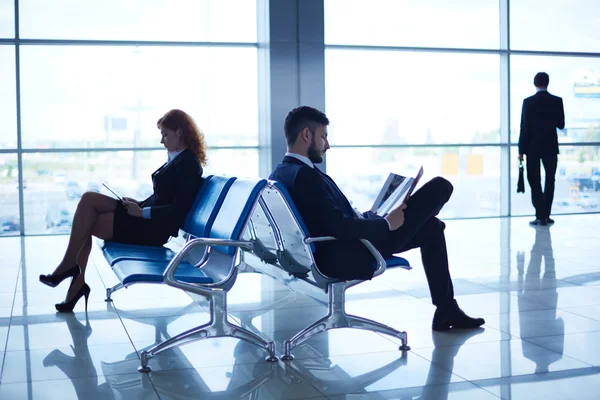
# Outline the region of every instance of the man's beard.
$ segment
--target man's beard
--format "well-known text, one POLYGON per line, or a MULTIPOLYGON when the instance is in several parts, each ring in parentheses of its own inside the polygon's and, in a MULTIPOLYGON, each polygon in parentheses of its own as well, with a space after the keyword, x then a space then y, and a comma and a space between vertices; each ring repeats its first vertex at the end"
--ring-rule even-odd
POLYGON ((309 146, 309 147, 307 151, 307 155, 311 162, 318 164, 323 162, 323 156, 324 152, 319 152, 316 147, 314 139, 314 135, 309 146))

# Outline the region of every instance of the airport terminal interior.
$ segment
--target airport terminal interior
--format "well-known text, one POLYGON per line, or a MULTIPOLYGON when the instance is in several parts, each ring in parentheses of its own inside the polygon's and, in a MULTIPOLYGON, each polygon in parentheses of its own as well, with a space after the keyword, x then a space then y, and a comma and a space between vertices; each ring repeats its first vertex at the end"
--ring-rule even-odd
MULTIPOLYGON (((440 0, 109 0, 101 2, 70 0, 0 0, 0 345, 0 399, 266 399, 598 399, 600 384, 600 129, 600 14, 595 0, 464 0, 451 2, 440 0), (406 335, 346 327, 336 317, 314 328, 319 332, 291 348, 292 359, 286 359, 286 341, 330 312, 327 303, 335 291, 318 281, 318 266, 307 264, 309 273, 291 272, 285 246, 297 245, 311 263, 312 245, 301 242, 303 231, 278 219, 295 210, 270 208, 265 192, 247 204, 229 238, 253 244, 238 253, 223 253, 217 245, 209 262, 232 261, 226 285, 174 284, 167 274, 155 281, 130 285, 105 297, 124 278, 98 241, 94 241, 85 278, 92 291, 88 303, 79 300, 73 313, 57 313, 54 304, 65 300, 69 279, 53 289, 39 282, 39 274, 50 274, 63 258, 77 205, 85 191, 109 194, 103 182, 122 195, 142 200, 153 193, 151 173, 168 160, 156 122, 170 108, 189 112, 205 135, 209 158, 203 175, 235 177, 242 183, 267 178, 286 153, 283 123, 288 112, 299 105, 309 105, 327 113, 329 149, 321 166, 359 211, 370 210, 389 173, 412 177, 423 167, 423 182, 441 175, 454 185, 452 197, 441 211, 456 301, 468 315, 486 319, 481 328, 432 331, 433 307, 419 249, 401 253, 413 269, 389 266, 382 274, 347 289, 344 312, 377 322, 406 335), (517 193, 519 140, 523 100, 537 92, 532 79, 541 70, 550 76, 548 91, 564 100, 565 128, 557 130, 559 153, 551 225, 531 226, 535 213, 525 173, 525 193, 517 193), (217 328, 191 337, 192 341, 163 349, 160 344, 208 322, 217 328), (227 318, 234 328, 226 333, 215 317, 227 318), (257 342, 271 343, 274 360, 257 342)), ((175 254, 187 244, 182 231, 165 245, 175 254)))

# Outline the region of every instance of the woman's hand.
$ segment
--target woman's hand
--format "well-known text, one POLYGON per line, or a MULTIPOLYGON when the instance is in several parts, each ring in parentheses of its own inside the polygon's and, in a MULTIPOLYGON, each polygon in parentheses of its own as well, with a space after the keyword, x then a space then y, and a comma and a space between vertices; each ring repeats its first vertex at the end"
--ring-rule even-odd
POLYGON ((136 200, 132 198, 127 197, 123 197, 123 201, 126 201, 134 203, 138 205, 140 205, 140 201, 136 200))
POLYGON ((129 200, 127 200, 124 198, 122 203, 126 210, 128 214, 134 217, 143 217, 143 213, 141 208, 140 207, 137 202, 129 200))

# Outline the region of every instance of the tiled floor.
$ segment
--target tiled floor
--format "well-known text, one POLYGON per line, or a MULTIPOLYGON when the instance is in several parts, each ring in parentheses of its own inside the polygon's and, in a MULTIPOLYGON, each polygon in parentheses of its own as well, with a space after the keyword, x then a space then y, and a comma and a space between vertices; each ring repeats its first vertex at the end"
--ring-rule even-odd
MULTIPOLYGON (((390 270, 379 278, 350 289, 347 298, 349 312, 368 317, 407 331, 412 350, 402 355, 395 339, 369 332, 344 329, 317 335, 294 350, 295 361, 266 363, 263 350, 231 338, 204 340, 165 352, 150 361, 153 371, 147 374, 138 373, 139 352, 157 342, 209 320, 205 304, 197 304, 179 290, 157 285, 138 286, 115 293, 113 304, 103 302, 106 287, 116 284, 115 276, 95 247, 86 279, 92 290, 87 316, 79 303, 74 314, 56 315, 53 304, 62 300, 67 290, 67 282, 53 290, 37 282, 39 273, 49 273, 61 258, 67 237, 0 238, 0 295, 0 399, 299 399, 598 399, 600 385, 600 215, 557 216, 555 226, 531 228, 525 218, 448 221, 446 231, 457 300, 466 313, 486 318, 486 325, 479 330, 432 333, 430 326, 433 312, 419 254, 415 251, 404 254, 414 267, 414 271, 390 270)), ((253 273, 242 273, 229 297, 231 318, 274 339, 281 353, 283 340, 326 313, 325 308, 309 298, 291 292, 269 278, 253 273)))

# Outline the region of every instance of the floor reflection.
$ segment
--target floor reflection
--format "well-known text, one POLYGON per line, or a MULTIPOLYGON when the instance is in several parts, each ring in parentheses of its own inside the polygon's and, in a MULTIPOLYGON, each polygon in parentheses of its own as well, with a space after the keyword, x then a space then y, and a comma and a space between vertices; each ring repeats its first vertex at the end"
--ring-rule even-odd
MULTIPOLYGON (((454 259, 453 272, 465 310, 478 309, 488 323, 485 330, 431 333, 430 302, 418 291, 423 282, 419 254, 408 254, 416 271, 368 283, 350 296, 353 308, 368 317, 382 316, 390 326, 407 329, 413 350, 402 355, 393 339, 375 333, 352 329, 337 329, 314 337, 294 349, 295 358, 292 362, 265 363, 263 349, 231 338, 201 341, 164 352, 151 361, 152 373, 138 374, 139 352, 208 318, 204 305, 189 297, 151 286, 120 292, 112 306, 103 302, 102 290, 115 276, 100 253, 93 255, 95 270, 89 270, 96 298, 89 313, 55 314, 51 305, 64 297, 64 287, 56 291, 39 284, 36 277, 62 256, 53 249, 64 248, 64 237, 20 238, 21 246, 0 241, 3 252, 12 252, 3 259, 2 270, 10 284, 0 285, 0 337, 1 399, 103 399, 266 399, 422 399, 447 400, 596 398, 600 388, 598 344, 600 333, 600 271, 597 262, 599 216, 559 218, 553 227, 528 228, 526 219, 449 221, 449 243, 454 259)), ((230 297, 229 317, 245 327, 276 341, 278 354, 283 351, 282 342, 323 314, 324 307, 254 274, 241 274, 230 297)))
POLYGON ((548 304, 547 308, 539 312, 549 332, 561 337, 560 346, 547 354, 538 352, 539 347, 525 340, 522 341, 522 350, 525 357, 536 363, 535 373, 549 372, 549 365, 563 357, 564 345, 564 320, 557 316, 558 292, 555 282, 556 278, 555 262, 553 252, 550 227, 539 226, 535 228, 535 240, 530 253, 530 259, 526 272, 524 267, 525 263, 525 252, 517 252, 517 266, 519 281, 518 301, 520 325, 520 337, 525 338, 536 336, 539 329, 538 324, 532 319, 523 317, 527 302, 548 304))

